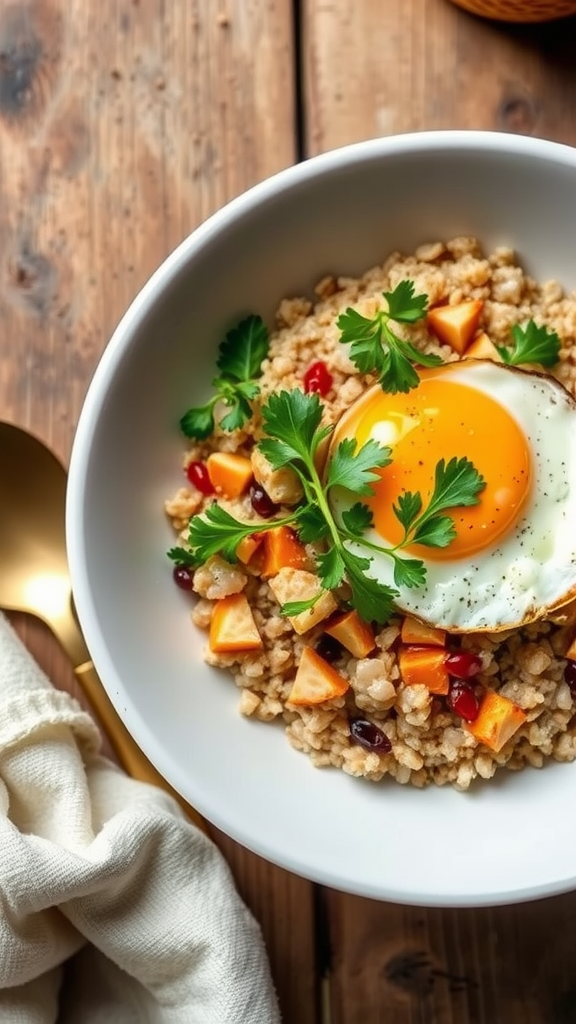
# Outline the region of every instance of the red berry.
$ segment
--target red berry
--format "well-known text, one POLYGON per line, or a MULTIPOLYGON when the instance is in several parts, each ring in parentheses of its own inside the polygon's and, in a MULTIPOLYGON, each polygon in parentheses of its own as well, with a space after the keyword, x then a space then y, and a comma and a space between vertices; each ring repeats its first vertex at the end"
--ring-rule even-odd
POLYGON ((253 484, 250 490, 250 499, 253 510, 263 518, 270 518, 278 511, 279 505, 275 504, 262 486, 258 484, 253 484))
POLYGON ((193 571, 185 565, 176 565, 173 570, 173 579, 177 586, 184 590, 190 591, 192 590, 193 576, 193 571))
POLYGON ((186 474, 188 479, 202 494, 207 495, 214 493, 214 488, 211 482, 207 467, 205 463, 200 461, 192 461, 187 465, 186 474))
POLYGON ((451 709, 460 717, 468 722, 472 722, 477 718, 479 711, 479 702, 472 688, 461 680, 458 679, 451 682, 450 690, 447 696, 447 702, 451 709))
POLYGON ((564 672, 564 680, 568 685, 573 696, 576 696, 576 661, 568 660, 564 672))
POLYGON ((323 361, 317 361, 310 365, 304 375, 304 388, 307 393, 314 392, 323 397, 327 395, 331 388, 333 383, 333 379, 326 365, 323 361))
POLYGON ((482 668, 482 659, 477 655, 467 651, 463 651, 447 655, 445 662, 445 668, 450 675, 458 679, 464 680, 472 678, 478 674, 482 668))
POLYGON ((385 754, 390 752, 392 748, 391 742, 384 732, 373 723, 365 719, 359 718, 354 718, 350 720, 350 730, 352 739, 361 746, 367 749, 378 753, 385 754))

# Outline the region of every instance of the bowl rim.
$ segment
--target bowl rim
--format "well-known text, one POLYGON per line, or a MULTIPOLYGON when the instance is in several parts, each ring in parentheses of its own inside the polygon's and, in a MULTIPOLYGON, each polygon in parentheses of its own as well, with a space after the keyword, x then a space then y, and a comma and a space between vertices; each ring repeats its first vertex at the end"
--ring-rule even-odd
MULTIPOLYGON (((100 357, 88 387, 80 413, 71 451, 66 498, 66 539, 75 609, 97 671, 110 698, 121 718, 158 769, 177 790, 183 791, 171 761, 157 745, 152 751, 148 742, 151 737, 128 693, 123 689, 99 626, 88 571, 87 538, 83 511, 90 451, 109 382, 159 296, 178 276, 193 254, 199 251, 230 224, 266 200, 316 177, 361 162, 434 151, 446 153, 474 151, 531 158, 576 168, 576 149, 564 143, 494 131, 460 129, 410 132, 359 142, 333 149, 281 170, 246 190, 217 210, 191 232, 160 264, 133 298, 114 330, 100 357), (118 679, 120 690, 116 693, 110 681, 118 679)), ((391 900, 399 904, 439 907, 478 907, 521 902, 564 893, 576 889, 576 875, 554 882, 535 885, 509 893, 505 892, 475 894, 473 898, 457 895, 446 895, 439 899, 426 892, 401 892, 357 884, 351 886, 349 881, 326 872, 321 876, 293 857, 280 859, 277 848, 263 840, 256 842, 250 831, 235 829, 227 833, 235 840, 265 859, 310 880, 359 895, 380 900, 391 900)), ((202 812, 202 799, 183 792, 202 812)), ((215 826, 227 831, 227 823, 211 815, 215 826)))

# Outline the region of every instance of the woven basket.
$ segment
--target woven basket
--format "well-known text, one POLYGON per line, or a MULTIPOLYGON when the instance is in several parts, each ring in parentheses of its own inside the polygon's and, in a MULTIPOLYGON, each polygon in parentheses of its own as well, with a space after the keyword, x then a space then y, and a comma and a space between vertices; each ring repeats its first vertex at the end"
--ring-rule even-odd
POLYGON ((576 13, 576 0, 453 0, 458 6, 478 15, 509 22, 525 23, 551 20, 576 13))

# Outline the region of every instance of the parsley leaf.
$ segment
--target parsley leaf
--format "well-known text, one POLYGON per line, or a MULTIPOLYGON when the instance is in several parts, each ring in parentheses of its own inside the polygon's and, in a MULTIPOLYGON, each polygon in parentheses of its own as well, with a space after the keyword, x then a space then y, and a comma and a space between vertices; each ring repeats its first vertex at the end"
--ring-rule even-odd
POLYGON ((215 395, 204 405, 190 408, 180 419, 180 428, 187 437, 201 440, 209 436, 215 429, 214 409, 220 400, 229 410, 220 421, 221 428, 227 432, 241 428, 252 416, 251 402, 259 393, 259 386, 255 380, 261 374, 261 365, 268 352, 268 332, 260 316, 252 315, 243 320, 235 327, 229 331, 220 346, 217 366, 221 374, 213 380, 215 395))
POLYGON ((427 311, 427 295, 416 295, 413 281, 404 280, 391 292, 382 292, 389 308, 377 312, 372 320, 350 307, 338 317, 337 324, 341 332, 340 342, 350 345, 350 358, 361 373, 376 373, 384 391, 389 393, 406 392, 417 386, 419 378, 413 364, 426 367, 433 367, 443 363, 439 356, 422 353, 409 342, 397 336, 390 327, 390 322, 413 324, 424 318, 427 311))
POLYGON ((544 326, 538 326, 531 318, 524 328, 517 324, 512 327, 513 346, 496 346, 498 352, 504 362, 508 365, 515 366, 527 363, 535 363, 545 367, 551 367, 558 363, 561 345, 558 335, 544 326))
POLYGON ((368 622, 374 621, 383 625, 392 615, 394 599, 399 596, 398 592, 392 588, 373 579, 366 575, 371 565, 370 559, 358 556, 344 548, 342 554, 346 570, 346 574, 352 593, 352 603, 361 618, 368 622))
POLYGON ((358 502, 342 512, 342 521, 347 530, 350 535, 359 537, 368 529, 373 526, 373 516, 369 507, 362 503, 358 502))
POLYGON ((252 522, 244 523, 237 520, 215 501, 201 513, 192 516, 189 525, 188 541, 195 564, 202 564, 215 555, 219 555, 227 561, 233 563, 237 561, 236 550, 240 542, 246 537, 258 532, 263 532, 273 526, 292 522, 293 516, 286 519, 277 519, 264 524, 252 522))
POLYGON ((402 586, 411 588, 421 586, 425 583, 426 577, 426 571, 423 562, 419 559, 396 557, 394 560, 394 581, 397 587, 402 586))

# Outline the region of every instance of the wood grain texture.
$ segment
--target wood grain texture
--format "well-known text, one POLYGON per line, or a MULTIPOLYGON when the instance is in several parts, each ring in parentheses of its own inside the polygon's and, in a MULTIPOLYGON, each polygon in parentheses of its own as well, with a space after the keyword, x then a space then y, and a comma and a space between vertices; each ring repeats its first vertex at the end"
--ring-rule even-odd
MULTIPOLYGON (((576 144, 576 79, 573 44, 576 19, 540 26, 512 26, 480 20, 441 0, 303 0, 302 37, 304 136, 307 156, 366 138, 401 132, 448 128, 471 128, 519 132, 576 144)), ((431 910, 393 906, 324 890, 326 944, 332 955, 330 998, 332 1024, 565 1024, 576 1021, 576 988, 574 965, 576 930, 576 894, 521 906, 483 910, 431 910)))
MULTIPOLYGON (((150 273, 191 230, 234 195, 295 160, 292 6, 282 0, 155 0, 0 0, 0 417, 32 430, 67 464, 75 427, 90 377, 117 321, 150 273)), ((312 886, 269 866, 222 837, 223 848, 244 895, 261 922, 286 1020, 310 1024, 315 1019, 313 933, 311 924, 312 886)), ((68 664, 43 625, 12 616, 17 628, 55 683, 79 695, 68 664)))
POLYGON ((572 18, 543 25, 510 25, 482 20, 443 0, 319 0, 303 0, 303 42, 305 137, 308 155, 360 140, 402 132, 452 128, 499 130, 528 134, 576 144, 576 77, 574 73, 573 43, 576 19, 572 18))

